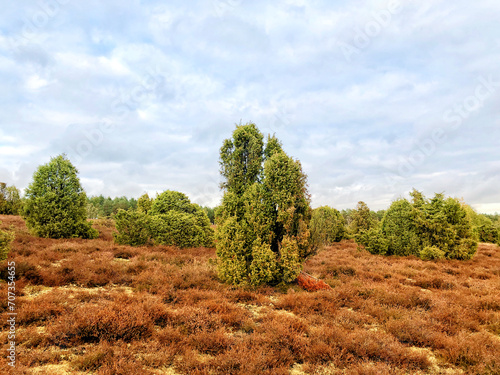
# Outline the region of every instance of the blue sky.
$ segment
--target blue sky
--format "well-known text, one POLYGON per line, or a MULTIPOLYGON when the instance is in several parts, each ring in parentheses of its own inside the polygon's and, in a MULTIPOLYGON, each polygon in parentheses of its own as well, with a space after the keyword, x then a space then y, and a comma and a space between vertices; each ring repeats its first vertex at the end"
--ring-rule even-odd
POLYGON ((252 121, 265 133, 276 133, 288 154, 300 160, 308 179, 313 208, 325 204, 341 209, 354 207, 361 199, 375 210, 387 208, 392 200, 416 188, 431 197, 436 191, 461 198, 481 212, 500 212, 500 22, 500 4, 497 0, 461 1, 315 1, 287 0, 270 2, 242 0, 173 1, 130 1, 23 0, 2 4, 0 27, 0 180, 23 189, 29 184, 36 167, 65 152, 80 171, 81 182, 89 195, 134 196, 171 189, 185 192, 196 203, 214 206, 220 201, 218 152, 224 138, 230 137, 236 123, 252 121))

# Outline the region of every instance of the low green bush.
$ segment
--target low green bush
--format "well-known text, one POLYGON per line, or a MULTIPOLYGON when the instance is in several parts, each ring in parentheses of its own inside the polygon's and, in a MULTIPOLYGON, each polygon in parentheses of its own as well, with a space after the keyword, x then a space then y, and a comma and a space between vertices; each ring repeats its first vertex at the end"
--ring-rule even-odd
POLYGON ((113 234, 116 243, 124 245, 139 246, 146 244, 150 237, 149 225, 150 219, 146 214, 136 211, 127 211, 120 209, 114 217, 116 228, 119 232, 113 234))
POLYGON ((204 211, 197 205, 190 202, 187 196, 182 193, 173 191, 165 191, 152 201, 146 196, 139 198, 139 211, 128 211, 120 210, 115 216, 116 226, 118 233, 114 235, 116 243, 138 246, 151 242, 158 244, 181 247, 181 248, 202 246, 209 247, 214 246, 214 232, 210 225, 210 220, 204 211))
POLYGON ((411 193, 413 198, 411 202, 405 199, 399 199, 393 202, 390 207, 385 213, 379 228, 361 231, 356 237, 358 244, 364 245, 366 249, 372 253, 377 254, 405 256, 412 255, 426 259, 438 259, 442 258, 466 260, 471 259, 477 251, 477 243, 471 219, 464 204, 457 199, 444 197, 443 194, 437 194, 431 199, 427 199, 419 192, 415 190, 411 193))
POLYGON ((158 244, 178 246, 182 248, 201 246, 209 247, 213 246, 213 235, 210 229, 209 219, 204 213, 188 214, 183 212, 173 211, 168 211, 167 213, 150 216, 150 235, 154 242, 158 244), (204 223, 204 218, 198 217, 204 215, 209 224, 204 223), (208 227, 209 230, 203 230, 208 227))

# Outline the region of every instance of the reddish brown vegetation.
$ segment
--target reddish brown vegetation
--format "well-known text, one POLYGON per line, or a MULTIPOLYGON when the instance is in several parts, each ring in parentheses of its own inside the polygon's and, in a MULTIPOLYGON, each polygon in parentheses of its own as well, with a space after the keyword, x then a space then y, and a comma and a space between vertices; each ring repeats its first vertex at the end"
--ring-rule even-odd
POLYGON ((323 281, 313 277, 305 272, 301 272, 298 277, 297 280, 299 286, 308 291, 328 290, 332 288, 331 287, 323 281))
MULTIPOLYGON (((203 248, 181 250, 162 246, 135 248, 115 245, 112 241, 113 226, 108 222, 99 222, 100 238, 93 240, 54 240, 31 237, 19 217, 1 216, 1 229, 7 229, 13 224, 16 236, 9 259, 16 262, 17 282, 17 368, 13 371, 7 366, 5 356, 0 357, 0 373, 57 373, 63 370, 67 373, 126 374, 289 374, 292 368, 296 374, 395 374, 438 373, 496 374, 500 372, 500 248, 481 243, 477 256, 469 262, 451 261, 425 262, 415 258, 390 258, 357 251, 355 243, 344 242, 322 250, 305 264, 305 272, 326 282, 328 289, 307 292, 293 284, 286 290, 267 287, 252 289, 235 288, 218 282, 213 265, 214 250, 203 248)), ((2 282, 0 290, 2 338, 6 342, 6 284, 2 282)), ((0 278, 6 279, 6 261, 0 264, 0 278)))

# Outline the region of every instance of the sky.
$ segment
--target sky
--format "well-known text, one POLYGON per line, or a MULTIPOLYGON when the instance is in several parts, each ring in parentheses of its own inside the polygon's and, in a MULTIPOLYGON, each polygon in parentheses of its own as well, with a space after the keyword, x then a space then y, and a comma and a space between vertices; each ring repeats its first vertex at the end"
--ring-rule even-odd
POLYGON ((338 209, 353 208, 362 200, 373 210, 386 209, 395 198, 404 197, 414 188, 431 197, 435 192, 462 199, 481 213, 500 212, 500 8, 499 0, 457 1, 431 0, 418 1, 222 0, 189 1, 87 0, 3 0, 0 23, 0 181, 26 189, 37 167, 64 152, 76 167, 87 195, 138 197, 147 191, 151 195, 168 189, 182 191, 198 204, 214 206, 220 202, 219 150, 224 139, 231 137, 236 124, 254 122, 264 134, 276 134, 288 155, 300 160, 307 177, 312 206, 328 205, 338 209))

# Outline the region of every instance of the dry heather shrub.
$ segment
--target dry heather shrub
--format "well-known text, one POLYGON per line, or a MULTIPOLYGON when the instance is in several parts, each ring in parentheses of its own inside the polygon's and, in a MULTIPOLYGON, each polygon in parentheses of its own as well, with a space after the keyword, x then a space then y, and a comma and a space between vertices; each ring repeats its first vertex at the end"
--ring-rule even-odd
POLYGON ((445 348, 441 351, 449 362, 467 370, 467 374, 496 374, 500 373, 500 340, 496 337, 484 332, 472 333, 461 331, 458 335, 448 338, 445 348))
POLYGON ((499 299, 494 296, 488 295, 489 296, 484 296, 480 297, 479 301, 477 301, 476 308, 474 309, 483 310, 500 311, 500 299, 499 299))
POLYGON ((174 288, 179 289, 199 288, 208 289, 216 289, 220 285, 216 277, 216 273, 205 264, 192 264, 181 268, 176 273, 172 275, 171 282, 174 288))
POLYGON ((16 332, 16 337, 19 342, 27 349, 31 349, 39 347, 44 343, 45 339, 43 333, 40 332, 37 327, 29 326, 25 328, 16 332))
POLYGON ((104 342, 101 344, 93 347, 84 355, 73 360, 71 364, 73 368, 79 371, 91 371, 93 372, 97 370, 113 357, 113 349, 109 343, 104 342))
MULTIPOLYGON (((48 364, 55 364, 59 363, 63 360, 62 356, 69 354, 67 350, 62 352, 53 348, 35 348, 27 350, 23 347, 17 347, 16 349, 17 353, 16 358, 16 368, 18 363, 21 363, 26 366, 30 368, 47 365, 48 364)), ((19 373, 26 374, 30 372, 21 372, 19 373)), ((12 372, 8 371, 6 373, 10 374, 12 372)))
POLYGON ((274 367, 290 366, 297 361, 303 361, 305 353, 307 349, 309 341, 307 337, 308 328, 306 322, 301 318, 282 313, 280 314, 273 312, 264 316, 259 323, 251 337, 252 342, 259 347, 264 348, 267 354, 267 362, 274 367))
POLYGON ((203 331, 189 337, 188 342, 192 347, 202 353, 216 355, 227 350, 234 342, 234 339, 226 333, 224 329, 219 329, 214 332, 209 332, 203 331))
POLYGON ((153 375, 154 372, 144 367, 142 360, 138 358, 132 350, 122 343, 113 345, 107 342, 103 342, 98 345, 93 347, 83 356, 75 358, 71 363, 72 367, 76 370, 94 373, 100 375, 118 375, 141 374, 153 375))
POLYGON ((217 301, 217 298, 212 300, 208 300, 200 304, 200 307, 205 307, 210 314, 217 315, 221 320, 224 326, 231 327, 235 329, 239 329, 251 316, 250 312, 244 308, 234 305, 224 301, 217 301))
POLYGON ((379 363, 365 362, 366 363, 356 364, 345 373, 348 375, 387 375, 404 374, 407 372, 395 369, 387 364, 383 363, 379 363))
POLYGON ((429 310, 432 306, 433 302, 431 298, 423 294, 423 293, 412 288, 396 292, 387 290, 380 289, 376 290, 374 297, 378 300, 379 303, 389 306, 400 307, 408 309, 414 309, 419 308, 425 310, 429 310))
POLYGON ((441 278, 437 277, 432 277, 434 278, 424 278, 417 280, 416 279, 415 285, 426 289, 435 289, 450 290, 455 288, 456 287, 455 283, 448 281, 446 281, 441 278))
POLYGON ((307 347, 304 353, 304 361, 309 364, 315 365, 322 364, 329 364, 333 363, 337 365, 341 362, 337 359, 338 353, 335 348, 331 346, 320 340, 318 340, 313 337, 307 347))
POLYGON ((254 292, 249 291, 241 289, 238 289, 231 294, 231 299, 235 302, 246 303, 255 302, 259 299, 259 295, 254 292))
POLYGON ((184 349, 185 343, 187 336, 181 332, 179 328, 168 325, 158 330, 155 335, 155 338, 159 343, 162 347, 169 346, 173 346, 176 350, 175 354, 179 354, 184 349))
POLYGON ((206 309, 189 306, 185 306, 175 311, 173 324, 179 326, 182 332, 186 334, 194 334, 202 331, 211 332, 215 331, 222 326, 222 322, 219 316, 212 314, 206 309))
POLYGON ((317 291, 319 292, 309 294, 301 293, 288 294, 281 297, 279 301, 276 302, 275 306, 277 309, 281 309, 293 312, 295 314, 305 317, 309 316, 312 314, 320 314, 326 316, 334 316, 339 307, 339 303, 336 298, 337 293, 330 291, 317 291))
POLYGON ((119 340, 130 341, 140 339, 151 335, 153 328, 153 322, 150 316, 146 311, 141 303, 131 300, 124 299, 113 301, 101 301, 97 304, 87 304, 77 308, 70 314, 63 316, 60 322, 46 327, 49 334, 48 341, 56 345, 63 346, 76 344, 98 342, 102 340, 119 340))
POLYGON ((347 331, 337 327, 325 327, 322 334, 322 339, 328 344, 336 347, 339 352, 352 355, 363 360, 382 361, 396 366, 426 369, 430 366, 430 362, 425 354, 415 352, 404 346, 400 343, 390 334, 380 331, 369 331, 358 329, 351 331, 347 331))
POLYGON ((412 316, 408 316, 400 320, 390 320, 385 325, 387 332, 395 336, 400 342, 421 347, 432 347, 435 349, 442 347, 442 340, 444 340, 445 336, 441 331, 441 327, 420 317, 412 316))
MULTIPOLYGON (((225 352, 219 355, 209 362, 205 368, 206 374, 226 375, 229 374, 246 374, 281 375, 290 374, 289 369, 293 363, 291 358, 287 358, 289 353, 286 351, 269 351, 267 347, 260 347, 251 341, 244 341, 231 347, 225 352)), ((190 374, 192 372, 185 372, 190 374)))
POLYGON ((460 305, 455 305, 446 301, 441 301, 429 312, 428 318, 438 322, 442 328, 442 330, 448 334, 453 335, 457 334, 460 330, 465 329, 472 331, 476 331, 480 330, 479 321, 477 320, 476 313, 468 310, 464 307, 460 305))
POLYGON ((164 290, 168 290, 172 288, 171 272, 176 272, 176 267, 168 265, 161 265, 156 263, 148 265, 146 262, 138 261, 129 265, 127 270, 131 275, 131 286, 140 291, 146 291, 152 294, 162 294, 164 290))
POLYGON ((338 313, 334 319, 335 324, 347 329, 355 329, 356 327, 372 325, 376 323, 376 320, 372 316, 353 310, 343 309, 338 311, 338 313))
MULTIPOLYGON (((41 273, 31 259, 29 261, 17 258, 16 261, 15 278, 17 283, 20 279, 24 279, 32 284, 41 284, 43 281, 43 276, 42 278, 41 273)), ((0 265, 0 279, 8 282, 8 263, 3 261, 0 265)))
POLYGON ((68 311, 68 307, 64 303, 64 299, 54 293, 50 293, 39 297, 35 299, 23 302, 20 306, 16 320, 18 324, 22 325, 39 324, 54 319, 68 311))
POLYGON ((113 261, 113 255, 109 252, 100 253, 90 255, 79 253, 73 254, 67 257, 55 266, 41 270, 44 285, 53 286, 60 286, 72 284, 87 287, 103 286, 111 283, 120 284, 125 284, 129 282, 130 278, 124 271, 127 266, 113 261))

